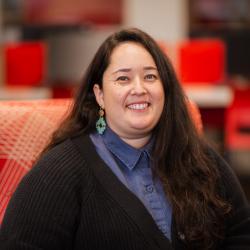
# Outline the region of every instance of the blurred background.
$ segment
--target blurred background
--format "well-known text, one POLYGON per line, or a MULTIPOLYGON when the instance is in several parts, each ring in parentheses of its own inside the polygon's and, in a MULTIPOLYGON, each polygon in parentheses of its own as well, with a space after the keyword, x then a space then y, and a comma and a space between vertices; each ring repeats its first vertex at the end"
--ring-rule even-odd
POLYGON ((82 76, 97 48, 110 33, 123 27, 135 26, 144 30, 154 37, 172 62, 182 85, 187 94, 199 107, 203 123, 205 136, 220 152, 235 170, 239 177, 247 196, 250 197, 250 0, 99 0, 0 0, 0 101, 5 100, 62 98, 72 97, 74 91, 79 84, 82 76))

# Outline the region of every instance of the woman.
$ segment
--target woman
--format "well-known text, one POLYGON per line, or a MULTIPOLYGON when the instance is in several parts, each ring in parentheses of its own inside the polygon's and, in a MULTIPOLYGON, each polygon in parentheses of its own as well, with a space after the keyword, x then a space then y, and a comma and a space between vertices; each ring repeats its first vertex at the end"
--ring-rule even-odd
POLYGON ((51 141, 34 167, 21 182, 10 202, 1 229, 1 249, 129 249, 250 249, 250 218, 247 202, 237 180, 226 163, 210 148, 206 144, 198 134, 189 116, 186 105, 186 99, 168 60, 151 37, 139 29, 126 29, 115 33, 106 39, 97 52, 87 70, 75 100, 71 114, 55 133, 51 141))

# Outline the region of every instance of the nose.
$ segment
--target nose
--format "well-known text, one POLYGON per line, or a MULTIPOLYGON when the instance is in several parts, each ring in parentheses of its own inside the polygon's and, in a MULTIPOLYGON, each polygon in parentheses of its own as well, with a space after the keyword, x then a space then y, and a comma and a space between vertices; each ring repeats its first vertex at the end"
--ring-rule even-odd
POLYGON ((147 91, 144 84, 145 84, 143 80, 138 77, 136 78, 135 78, 132 85, 131 94, 136 95, 136 94, 139 95, 146 94, 147 92, 147 91))

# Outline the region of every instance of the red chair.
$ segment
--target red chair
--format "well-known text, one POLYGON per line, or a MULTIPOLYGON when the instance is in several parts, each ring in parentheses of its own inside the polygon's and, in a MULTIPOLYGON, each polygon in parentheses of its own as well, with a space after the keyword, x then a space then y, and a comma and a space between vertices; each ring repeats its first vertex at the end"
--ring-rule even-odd
POLYGON ((19 43, 4 44, 5 69, 5 81, 8 86, 37 86, 41 85, 45 78, 46 72, 47 61, 46 52, 47 50, 45 42, 17 42, 19 43))
POLYGON ((71 101, 68 99, 53 99, 49 100, 21 101, 4 101, 0 102, 0 224, 2 220, 4 212, 11 196, 22 177, 28 172, 38 155, 42 150, 48 141, 49 137, 58 125, 62 118, 69 108, 71 101))
MULTIPOLYGON (((21 179, 31 168, 34 162, 39 154, 45 146, 51 135, 65 115, 69 112, 72 103, 71 99, 52 99, 48 100, 18 101, 1 101, 0 104, 0 225, 2 220, 6 207, 12 195, 21 179)), ((202 129, 201 119, 198 109, 194 103, 189 103, 189 110, 200 133, 202 129)))
POLYGON ((179 49, 179 58, 178 56, 179 67, 178 67, 180 79, 182 83, 190 83, 194 84, 207 83, 213 84, 222 83, 225 79, 225 72, 226 52, 226 48, 225 44, 222 40, 216 39, 194 39, 186 42, 181 43, 179 49))
POLYGON ((225 118, 225 139, 226 147, 231 150, 250 150, 250 88, 243 90, 234 90, 234 99, 231 105, 227 108, 225 118))
POLYGON ((229 160, 232 165, 239 175, 243 175, 250 176, 250 97, 250 88, 246 89, 240 90, 234 90, 234 99, 231 105, 227 109, 225 115, 225 146, 229 154, 229 160))

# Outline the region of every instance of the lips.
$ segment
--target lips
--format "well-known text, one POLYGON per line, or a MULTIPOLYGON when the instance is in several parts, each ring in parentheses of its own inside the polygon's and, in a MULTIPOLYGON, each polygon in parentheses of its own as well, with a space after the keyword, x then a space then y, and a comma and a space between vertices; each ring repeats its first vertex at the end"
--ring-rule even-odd
POLYGON ((136 110, 142 110, 146 109, 149 105, 149 103, 145 103, 147 102, 143 103, 134 103, 127 106, 129 109, 136 110))

